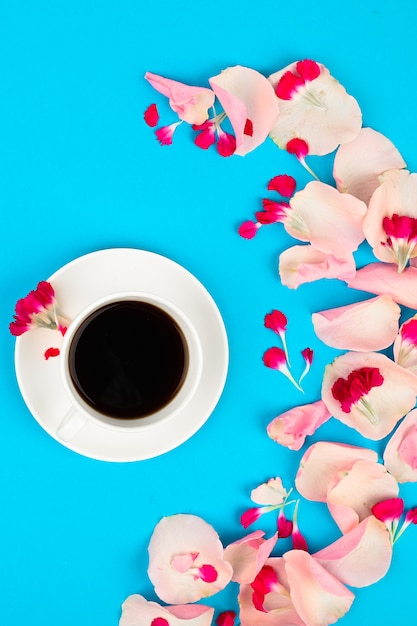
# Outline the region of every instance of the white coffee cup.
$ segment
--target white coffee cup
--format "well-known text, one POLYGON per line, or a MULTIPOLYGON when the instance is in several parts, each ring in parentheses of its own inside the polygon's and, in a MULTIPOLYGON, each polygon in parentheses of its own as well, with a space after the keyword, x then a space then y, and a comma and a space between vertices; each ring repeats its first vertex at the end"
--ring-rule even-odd
POLYGON ((200 341, 193 325, 186 315, 176 306, 170 302, 160 297, 149 293, 139 292, 120 292, 96 301, 79 313, 75 319, 70 323, 64 337, 60 355, 60 370, 63 384, 72 406, 63 417, 58 426, 56 432, 58 438, 66 442, 71 441, 84 426, 91 420, 103 428, 137 432, 143 429, 150 429, 172 418, 184 409, 195 393, 201 379, 203 356, 200 341), (101 410, 86 400, 77 388, 70 370, 70 361, 71 353, 74 349, 74 338, 80 329, 91 316, 99 315, 110 306, 127 302, 134 302, 145 303, 169 316, 181 334, 184 346, 185 360, 184 370, 178 389, 169 401, 159 408, 147 414, 137 417, 130 415, 128 419, 113 416, 101 410))

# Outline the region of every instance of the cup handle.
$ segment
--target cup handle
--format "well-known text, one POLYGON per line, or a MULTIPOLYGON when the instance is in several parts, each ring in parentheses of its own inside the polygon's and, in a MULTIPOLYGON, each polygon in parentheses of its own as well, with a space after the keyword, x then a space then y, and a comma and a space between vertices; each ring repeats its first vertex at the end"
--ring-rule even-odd
POLYGON ((58 426, 56 433, 57 437, 63 441, 68 442, 72 440, 75 436, 83 427, 87 421, 87 417, 79 413, 75 407, 71 407, 66 414, 58 426))

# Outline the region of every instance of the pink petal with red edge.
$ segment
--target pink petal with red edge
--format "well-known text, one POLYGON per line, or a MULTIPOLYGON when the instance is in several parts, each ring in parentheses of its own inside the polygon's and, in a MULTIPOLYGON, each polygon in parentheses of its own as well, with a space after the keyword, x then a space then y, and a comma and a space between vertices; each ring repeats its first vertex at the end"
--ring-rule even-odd
POLYGON ((241 584, 251 583, 255 578, 272 551, 276 543, 278 536, 276 532, 270 539, 263 539, 264 531, 256 531, 229 545, 225 548, 224 555, 225 560, 229 562, 233 569, 233 573, 232 580, 241 584))
POLYGON ((399 366, 383 354, 372 352, 363 353, 349 352, 335 359, 325 370, 322 387, 322 398, 331 414, 343 423, 355 429, 367 438, 374 440, 381 439, 390 433, 401 418, 415 406, 417 391, 417 377, 399 366), (333 393, 334 385, 344 380, 348 382, 350 374, 363 368, 369 368, 377 370, 382 378, 382 384, 373 384, 368 392, 364 392, 347 410, 340 399, 336 399, 333 393))
POLYGON ((364 232, 367 240, 372 247, 375 255, 379 260, 388 263, 396 263, 401 272, 409 259, 417 256, 417 230, 416 226, 417 214, 417 174, 411 174, 406 170, 397 170, 386 171, 380 178, 380 184, 373 194, 369 202, 367 214, 363 223, 364 232), (396 242, 391 233, 384 228, 384 219, 392 218, 394 214, 414 219, 414 228, 409 241, 402 241, 404 235, 399 232, 396 242))
POLYGON ((160 599, 167 603, 182 604, 197 601, 203 597, 207 597, 216 593, 225 587, 231 579, 232 571, 230 564, 223 560, 223 548, 217 533, 209 524, 197 516, 184 514, 179 514, 163 518, 155 527, 149 545, 149 563, 148 574, 160 599), (184 571, 181 567, 176 569, 173 564, 177 563, 180 556, 184 563, 188 555, 192 557, 189 561, 190 567, 184 571))
POLYGON ((406 416, 390 439, 384 451, 384 463, 388 470, 396 479, 399 483, 410 482, 417 482, 417 409, 412 409, 406 416))
POLYGON ((355 597, 353 593, 309 554, 302 550, 290 550, 283 555, 291 596, 295 609, 307 625, 322 626, 333 624, 345 615, 349 610, 355 597))
POLYGON ((294 194, 296 187, 296 183, 295 179, 291 176, 287 175, 277 175, 268 182, 267 189, 271 191, 276 191, 282 196, 286 198, 290 198, 294 194))
POLYGON ((314 434, 318 427, 327 421, 332 416, 325 405, 321 400, 313 403, 292 408, 272 420, 266 429, 269 437, 278 443, 292 450, 298 450, 303 446, 306 436, 314 434))
POLYGON ((283 312, 277 310, 273 310, 272 312, 265 315, 264 320, 264 326, 267 328, 272 330, 279 335, 281 333, 286 331, 287 326, 288 322, 287 318, 283 312))
POLYGON ((370 449, 338 443, 330 442, 318 442, 309 447, 301 460, 295 483, 299 493, 309 500, 322 502, 326 502, 328 490, 336 475, 350 470, 357 461, 362 459, 377 463, 378 457, 376 452, 370 449))
POLYGON ((404 510, 404 502, 402 498, 398 497, 394 497, 377 502, 372 508, 372 514, 379 520, 385 523, 385 525, 390 524, 394 521, 398 521, 403 514, 404 510))
POLYGON ((278 146, 284 149, 289 141, 295 137, 305 140, 309 147, 309 154, 322 155, 327 154, 336 149, 338 145, 351 141, 358 135, 362 124, 362 116, 357 101, 351 96, 347 94, 343 86, 331 76, 327 68, 320 64, 313 61, 308 68, 305 62, 293 63, 268 77, 275 90, 285 74, 287 83, 284 89, 282 85, 277 95, 285 98, 278 97, 280 114, 271 132, 271 137, 278 146), (317 74, 316 65, 321 71, 317 74), (294 77, 288 76, 289 71, 294 77))
POLYGON ((181 122, 178 122, 162 127, 154 131, 157 139, 162 146, 168 145, 172 144, 174 132, 181 122))
POLYGON ((378 351, 386 348, 394 342, 398 332, 401 309, 387 294, 366 301, 327 310, 312 314, 312 320, 315 332, 319 339, 328 345, 338 349, 360 351, 378 351))
POLYGON ((209 82, 229 119, 236 137, 236 149, 235 153, 242 156, 253 150, 266 139, 279 114, 279 106, 273 90, 267 79, 260 73, 250 68, 235 65, 224 70, 218 75, 211 78, 209 82), (247 134, 247 119, 251 121, 252 134, 247 134))
POLYGON ((397 497, 399 489, 398 484, 394 477, 389 474, 383 465, 368 460, 358 460, 349 470, 345 470, 338 475, 334 477, 333 483, 329 484, 327 496, 327 501, 330 513, 343 533, 349 532, 360 522, 371 515, 373 506, 379 501, 397 497))
POLYGON ((159 120, 159 115, 157 107, 158 106, 154 103, 150 105, 149 106, 144 113, 144 120, 148 126, 153 127, 154 127, 158 124, 159 120))
POLYGON ((231 156, 235 153, 236 149, 236 138, 229 133, 222 131, 218 126, 217 130, 218 136, 218 140, 216 145, 218 153, 223 157, 227 157, 231 156))
POLYGON ((357 136, 353 141, 343 145, 337 151, 334 162, 333 174, 339 191, 347 192, 368 203, 371 196, 380 183, 379 178, 387 170, 404 168, 406 165, 398 150, 388 138, 371 128, 362 128, 357 136))
POLYGON ((345 259, 338 259, 334 255, 325 253, 316 249, 312 245, 291 246, 279 256, 279 273, 282 284, 292 289, 296 289, 302 284, 316 281, 325 278, 337 278, 348 282, 354 278, 356 271, 355 259, 351 253, 345 259))
POLYGON ((251 500, 257 504, 266 505, 277 505, 282 504, 288 495, 288 491, 283 486, 281 478, 277 477, 271 479, 264 483, 263 483, 251 491, 251 500))
POLYGON ((144 76, 157 91, 169 98, 169 105, 178 115, 180 119, 192 124, 201 125, 208 117, 208 110, 213 106, 215 98, 213 91, 207 88, 192 86, 148 72, 144 76))
POLYGON ((242 514, 240 518, 240 522, 244 528, 248 528, 251 524, 258 520, 261 515, 265 512, 261 507, 251 507, 242 514))
POLYGON ((290 595, 288 582, 282 557, 273 557, 268 559, 266 565, 252 584, 241 585, 238 599, 240 608, 240 616, 241 626, 307 626, 294 608, 290 595), (268 579, 265 580, 264 571, 268 571, 268 579))
POLYGON ((318 181, 311 181, 303 190, 299 191, 291 198, 290 203, 292 211, 284 222, 284 226, 289 234, 302 241, 310 242, 316 249, 339 258, 343 258, 355 251, 364 239, 362 225, 367 208, 363 202, 348 194, 342 194, 333 187, 318 181))
POLYGON ((200 605, 161 606, 155 602, 148 601, 142 596, 137 593, 128 597, 122 605, 122 614, 119 622, 119 626, 137 626, 143 624, 154 626, 210 626, 214 613, 214 608, 198 604, 200 605))
POLYGON ((357 525, 353 529, 331 544, 313 555, 316 560, 329 572, 344 584, 354 587, 364 587, 375 583, 385 576, 390 566, 392 558, 392 548, 390 536, 386 525, 371 515, 357 525))
POLYGON ((388 294, 395 302, 417 310, 417 267, 409 267, 399 274, 396 265, 379 262, 369 264, 358 270, 353 278, 347 281, 349 287, 355 289, 379 295, 388 294))
POLYGON ((417 375, 417 314, 416 314, 401 325, 399 333, 394 342, 393 350, 395 362, 417 375))

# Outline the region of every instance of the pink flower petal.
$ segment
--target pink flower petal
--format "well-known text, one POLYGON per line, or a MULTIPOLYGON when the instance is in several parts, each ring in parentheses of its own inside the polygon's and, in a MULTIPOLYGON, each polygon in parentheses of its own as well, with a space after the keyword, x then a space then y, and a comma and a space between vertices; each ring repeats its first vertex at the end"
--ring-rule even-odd
POLYGON ((354 258, 352 254, 343 259, 338 259, 333 255, 322 252, 309 245, 300 245, 291 247, 284 251, 279 258, 279 272, 282 284, 292 289, 296 289, 302 284, 312 282, 324 278, 338 278, 342 280, 349 281, 353 279, 356 272, 356 268, 354 258))
POLYGON ((288 496, 288 492, 283 486, 281 478, 277 477, 271 479, 264 483, 263 483, 251 491, 251 500, 256 503, 262 505, 279 505, 283 503, 288 496))
POLYGON ((393 350, 395 362, 417 375, 417 315, 415 315, 402 324, 399 330, 399 333, 394 342, 393 350))
POLYGON ((251 583, 263 566, 273 549, 277 540, 278 534, 276 533, 269 539, 263 539, 264 531, 256 531, 235 542, 230 544, 225 548, 224 555, 225 560, 229 562, 233 569, 233 573, 232 580, 241 584, 251 583))
POLYGON ((306 436, 314 434, 317 428, 328 420, 332 416, 325 405, 321 400, 310 404, 303 405, 293 408, 274 418, 267 428, 267 432, 270 438, 284 446, 292 450, 298 450, 303 446, 306 436))
POLYGON ((149 105, 145 112, 144 113, 144 119, 147 125, 151 127, 155 127, 158 124, 159 120, 159 115, 158 111, 157 106, 154 102, 153 104, 149 105))
POLYGON ((388 294, 395 302, 417 310, 417 267, 409 267, 399 274, 396 265, 379 262, 369 264, 358 270, 353 278, 347 279, 348 287, 379 295, 388 294))
POLYGON ((302 550, 290 550, 283 555, 291 596, 295 609, 307 625, 327 625, 334 624, 348 612, 356 596, 309 554, 302 550))
POLYGON ((211 626, 214 610, 212 607, 200 605, 161 606, 154 602, 148 601, 141 595, 135 594, 128 597, 122 605, 122 614, 119 622, 119 626, 136 626, 140 625, 161 626, 211 626))
POLYGON ((228 116, 236 137, 236 149, 235 153, 242 156, 253 150, 266 139, 279 114, 279 106, 273 90, 267 79, 260 73, 250 68, 239 66, 234 66, 223 70, 220 74, 209 79, 210 84, 228 116), (248 134, 248 119, 250 123, 251 133, 248 134))
POLYGON ((372 194, 379 185, 379 177, 388 170, 404 168, 406 165, 399 152, 389 139, 380 133, 370 128, 362 128, 354 140, 339 147, 335 157, 333 173, 339 191, 349 193, 368 203, 372 194))
POLYGON ((331 414, 343 423, 355 429, 367 438, 375 440, 381 439, 390 433, 401 418, 415 406, 417 391, 417 377, 399 366, 383 354, 372 352, 363 353, 349 352, 335 359, 325 370, 322 387, 322 398, 331 414), (348 408, 343 406, 341 400, 336 398, 333 393, 334 386, 340 380, 348 380, 349 375, 363 368, 373 368, 380 372, 382 379, 382 384, 373 384, 369 391, 364 393, 348 408))
POLYGON ((311 181, 303 190, 296 192, 290 201, 291 211, 288 217, 283 222, 285 228, 290 235, 302 241, 309 242, 317 249, 327 254, 331 254, 338 258, 345 258, 357 249, 359 245, 364 239, 362 225, 367 208, 366 204, 349 194, 342 194, 333 187, 318 181, 311 181))
POLYGON ((342 532, 346 533, 353 529, 357 524, 371 515, 373 506, 378 502, 398 496, 399 487, 394 477, 389 474, 384 466, 373 461, 359 460, 349 469, 345 469, 342 475, 336 476, 328 488, 327 499, 329 510, 342 532))
POLYGON ((239 227, 238 232, 241 237, 246 239, 250 239, 254 238, 258 230, 261 225, 250 220, 243 222, 239 227))
POLYGON ((295 482, 297 489, 301 495, 310 500, 322 502, 326 502, 329 487, 333 482, 335 477, 340 473, 349 471, 357 461, 362 459, 377 463, 378 456, 375 451, 365 448, 344 444, 329 442, 317 442, 309 448, 301 459, 295 482))
POLYGON ((363 227, 366 238, 372 247, 376 257, 383 262, 397 264, 399 273, 403 270, 409 259, 417 256, 417 174, 411 174, 406 170, 391 170, 384 173, 380 178, 380 184, 373 194, 369 202, 367 214, 363 222, 363 227), (394 215, 403 216, 415 222, 409 238, 401 232, 394 238, 395 231, 387 231, 386 220, 390 220, 394 215))
POLYGON ((385 523, 385 525, 390 524, 394 521, 399 521, 404 512, 404 502, 402 498, 398 497, 393 497, 391 498, 385 499, 378 502, 372 507, 372 514, 379 520, 385 523))
POLYGON ((215 530, 205 521, 194 515, 179 514, 163 518, 156 526, 149 544, 149 562, 148 575, 154 585, 156 594, 166 603, 181 604, 197 601, 202 598, 212 595, 225 587, 232 577, 232 567, 223 559, 223 547, 215 530), (176 567, 181 556, 181 564, 187 560, 187 556, 193 556, 189 561, 189 568, 183 571, 183 567, 176 567))
POLYGON ((406 416, 390 439, 384 451, 384 463, 388 470, 396 479, 399 483, 410 482, 417 482, 417 409, 412 409, 406 416))
POLYGON ((295 179, 291 176, 287 175, 277 175, 268 182, 267 189, 271 191, 276 191, 282 196, 286 198, 290 198, 294 194, 296 187, 296 183, 295 179))
POLYGON ((328 70, 321 64, 315 64, 319 69, 319 74, 314 77, 314 72, 304 73, 303 65, 299 62, 291 64, 285 68, 271 75, 268 79, 276 90, 283 76, 287 82, 286 88, 277 92, 280 110, 280 114, 271 132, 272 139, 277 143, 279 147, 285 149, 288 142, 295 137, 305 140, 309 147, 309 154, 323 155, 332 152, 339 145, 353 140, 359 133, 362 123, 362 117, 360 109, 355 99, 347 93, 343 86, 331 76, 328 70), (292 79, 289 74, 293 75, 292 79))
POLYGON ((344 350, 367 351, 378 351, 386 348, 394 342, 398 332, 398 323, 401 312, 400 308, 387 294, 361 302, 319 312, 312 315, 312 321, 316 335, 327 345, 344 350))
POLYGON ((207 88, 192 86, 148 72, 146 71, 145 78, 158 92, 169 98, 169 105, 178 115, 180 119, 189 123, 199 125, 208 119, 208 109, 213 106, 215 98, 213 91, 207 88))
POLYGON ((389 532, 384 524, 371 515, 357 525, 353 529, 325 548, 312 556, 328 571, 344 584, 355 587, 363 587, 373 584, 385 576, 390 566, 392 557, 392 547, 389 532))

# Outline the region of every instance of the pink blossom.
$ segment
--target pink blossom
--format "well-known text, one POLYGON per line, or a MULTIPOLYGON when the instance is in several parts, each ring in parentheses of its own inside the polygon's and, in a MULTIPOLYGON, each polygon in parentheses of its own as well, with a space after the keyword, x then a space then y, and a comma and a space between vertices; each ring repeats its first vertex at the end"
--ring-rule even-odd
POLYGON ((339 349, 362 351, 373 351, 385 349, 392 344, 398 333, 398 323, 401 312, 400 307, 387 295, 383 295, 361 302, 319 312, 312 315, 312 321, 316 335, 326 344, 339 349))
POLYGON ((184 514, 179 514, 164 518, 155 526, 149 545, 149 562, 148 575, 154 585, 156 594, 165 602, 175 604, 182 604, 197 601, 203 597, 207 597, 224 588, 230 580, 232 575, 232 568, 224 559, 224 552, 223 547, 215 530, 206 522, 197 516, 184 514))
POLYGON ((321 64, 311 60, 304 60, 293 63, 268 77, 278 98, 280 113, 271 131, 271 138, 281 148, 285 149, 289 141, 295 137, 304 141, 308 146, 309 154, 322 155, 332 152, 339 145, 353 140, 359 133, 362 123, 361 111, 355 99, 347 93, 343 86, 331 76, 328 70, 321 64))
POLYGON ((380 183, 379 177, 385 172, 392 169, 400 169, 407 166, 397 149, 388 138, 371 128, 362 128, 354 140, 339 147, 335 156, 333 174, 339 191, 349 193, 368 203, 371 196, 380 183))
POLYGON ((58 330, 64 335, 69 322, 58 310, 55 296, 55 292, 51 284, 45 281, 41 281, 35 290, 31 291, 27 296, 19 300, 16 304, 14 318, 9 327, 11 334, 15 336, 19 336, 35 327, 46 328, 53 330, 58 330))
POLYGON ((146 624, 150 626, 209 626, 211 625, 214 612, 213 608, 199 604, 192 605, 192 604, 172 606, 161 606, 155 602, 148 601, 141 595, 135 594, 128 597, 124 602, 122 606, 122 614, 119 622, 119 626, 138 626, 138 624, 146 624))
POLYGON ((353 279, 356 273, 356 267, 354 258, 351 253, 342 259, 337 258, 332 254, 328 254, 318 250, 311 245, 300 245, 290 247, 282 253, 279 258, 279 273, 282 284, 292 289, 296 289, 302 284, 316 281, 323 278, 338 278, 342 280, 348 281, 353 279))
POLYGON ((241 584, 251 583, 264 565, 266 560, 270 555, 277 541, 278 534, 276 532, 270 539, 264 539, 264 532, 259 530, 252 533, 241 539, 230 544, 225 548, 224 555, 225 560, 230 563, 233 569, 233 573, 232 580, 241 584))
POLYGON ((192 86, 148 72, 146 72, 145 79, 159 92, 168 98, 170 107, 177 113, 180 119, 191 124, 202 124, 208 117, 208 110, 214 105, 215 96, 212 90, 207 88, 192 86))
POLYGON ((395 432, 390 439, 385 449, 383 457, 384 463, 388 470, 396 479, 399 483, 410 482, 417 482, 417 409, 412 409, 405 417, 395 432))
POLYGON ((269 437, 278 443, 287 447, 292 450, 298 450, 303 446, 306 436, 314 434, 318 427, 330 419, 331 415, 324 403, 321 400, 310 404, 298 406, 289 410, 274 418, 267 427, 267 432, 269 437))
POLYGON ((374 440, 379 440, 389 434, 400 419, 415 406, 417 391, 417 377, 410 372, 399 366, 381 353, 371 352, 364 353, 348 352, 335 359, 330 365, 326 366, 322 386, 322 399, 334 417, 350 427, 354 428, 364 436, 374 440), (395 388, 395 394, 391 392, 395 388))

